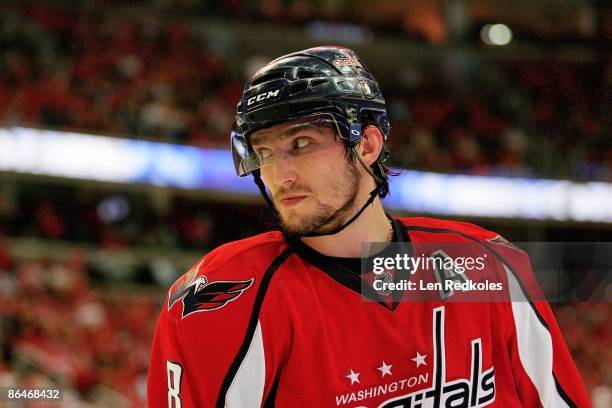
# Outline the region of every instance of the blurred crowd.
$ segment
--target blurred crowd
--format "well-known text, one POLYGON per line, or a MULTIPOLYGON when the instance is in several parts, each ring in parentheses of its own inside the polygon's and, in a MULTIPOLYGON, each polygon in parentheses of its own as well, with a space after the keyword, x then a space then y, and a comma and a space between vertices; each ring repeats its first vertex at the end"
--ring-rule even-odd
MULTIPOLYGON (((0 6, 0 124, 80 130, 136 138, 156 139, 205 147, 216 146, 227 147, 227 136, 243 83, 255 61, 263 61, 277 55, 260 55, 236 64, 235 49, 220 50, 219 45, 203 34, 198 17, 178 18, 147 12, 145 1, 139 13, 105 6, 102 2, 86 2, 87 7, 66 7, 56 3, 28 2, 0 6)), ((476 52, 459 48, 430 58, 421 58, 412 65, 393 67, 394 74, 378 76, 389 104, 391 120, 392 164, 402 167, 449 172, 612 180, 612 144, 610 140, 612 67, 609 55, 596 47, 587 54, 567 55, 561 52, 510 58, 487 57, 486 49, 476 52)), ((201 14, 240 16, 241 1, 229 1, 220 6, 207 2, 199 10, 201 14)), ((262 1, 262 7, 289 7, 284 2, 262 1)), ((287 2, 300 11, 311 2, 287 2)), ((374 74, 384 61, 368 61, 374 74)), ((262 11, 274 21, 274 12, 262 11)), ((179 2, 196 8, 195 2, 179 2)), ((293 20, 301 21, 298 12, 293 20)))
POLYGON ((603 302, 592 302, 588 303, 560 304, 551 303, 551 306, 559 324, 565 340, 591 397, 593 407, 606 407, 612 404, 612 359, 612 350, 610 346, 612 339, 612 310, 609 303, 603 302))
POLYGON ((398 163, 403 167, 445 171, 456 171, 477 174, 558 177, 603 180, 612 180, 612 145, 610 138, 612 107, 609 92, 612 88, 612 60, 586 64, 557 60, 508 61, 497 64, 477 64, 461 55, 450 55, 429 79, 416 70, 410 78, 417 77, 414 89, 391 98, 391 112, 399 131, 392 133, 392 140, 397 142, 392 151, 398 163), (447 85, 439 85, 443 79, 447 85), (607 84, 603 82, 607 75, 607 84))
POLYGON ((265 228, 273 227, 272 216, 259 204, 242 205, 236 204, 232 206, 232 217, 228 213, 227 204, 211 202, 177 195, 164 195, 160 197, 146 192, 107 191, 80 186, 48 185, 24 182, 20 184, 13 194, 0 195, 0 236, 19 237, 37 237, 47 240, 54 240, 106 249, 127 249, 138 247, 195 250, 204 253, 226 242, 255 234, 265 228))
POLYGON ((49 387, 62 389, 64 407, 85 407, 90 406, 141 407, 146 405, 146 377, 151 339, 163 296, 159 289, 140 289, 135 291, 123 286, 93 287, 89 281, 88 266, 84 258, 76 252, 70 255, 64 263, 47 260, 14 261, 5 247, 1 247, 0 259, 0 386, 25 387, 49 387))

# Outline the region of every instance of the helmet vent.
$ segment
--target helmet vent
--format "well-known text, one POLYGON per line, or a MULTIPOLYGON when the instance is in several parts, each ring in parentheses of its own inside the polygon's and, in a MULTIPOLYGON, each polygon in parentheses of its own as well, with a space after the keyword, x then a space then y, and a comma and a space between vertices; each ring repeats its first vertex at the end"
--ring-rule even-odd
POLYGON ((351 83, 346 81, 341 81, 337 83, 339 87, 345 90, 354 90, 356 89, 354 85, 354 84, 351 83))
POLYGON ((308 85, 309 84, 305 81, 300 81, 290 85, 289 90, 289 95, 293 95, 306 90, 308 85))
POLYGON ((255 86, 274 80, 282 78, 284 78, 285 74, 283 71, 278 71, 276 72, 271 72, 264 74, 259 77, 252 80, 250 84, 251 86, 255 86))
POLYGON ((328 80, 324 79, 315 79, 317 80, 313 80, 310 82, 310 86, 311 88, 314 87, 324 84, 328 82, 328 80))
POLYGON ((322 76, 322 73, 318 70, 313 69, 304 67, 301 67, 297 69, 296 75, 296 79, 304 79, 318 77, 322 76))

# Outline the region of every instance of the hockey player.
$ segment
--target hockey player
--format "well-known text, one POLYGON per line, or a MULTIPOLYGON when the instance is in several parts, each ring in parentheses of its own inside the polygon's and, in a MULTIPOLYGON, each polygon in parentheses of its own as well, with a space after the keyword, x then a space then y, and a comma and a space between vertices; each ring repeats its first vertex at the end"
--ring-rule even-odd
POLYGON ((385 102, 378 85, 359 57, 348 48, 325 46, 289 54, 272 61, 248 81, 237 109, 236 123, 231 140, 238 175, 251 175, 280 221, 280 230, 225 244, 208 254, 170 288, 155 332, 148 379, 148 400, 151 407, 415 407, 589 407, 587 394, 548 304, 534 295, 530 267, 526 255, 494 233, 468 223, 422 218, 391 218, 385 213, 380 199, 388 194, 387 145, 388 125, 385 102), (406 290, 382 290, 379 285, 403 281, 436 283, 437 278, 450 276, 420 269, 407 271, 395 266, 377 275, 362 266, 363 242, 392 243, 413 251, 452 260, 458 244, 471 254, 481 254, 481 268, 447 280, 459 283, 491 276, 502 288, 498 301, 461 301, 462 291, 442 286, 420 300, 406 290), (441 251, 439 242, 456 244, 441 251))

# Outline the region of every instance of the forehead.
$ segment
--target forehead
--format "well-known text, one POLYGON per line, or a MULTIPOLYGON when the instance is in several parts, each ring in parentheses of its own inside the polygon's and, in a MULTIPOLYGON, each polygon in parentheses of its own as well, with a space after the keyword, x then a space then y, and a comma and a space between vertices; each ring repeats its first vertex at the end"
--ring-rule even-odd
POLYGON ((308 117, 289 121, 274 125, 257 131, 252 134, 250 139, 252 144, 259 144, 272 141, 291 136, 301 131, 309 131, 316 135, 325 136, 332 134, 334 134, 334 121, 328 118, 314 117, 308 117))

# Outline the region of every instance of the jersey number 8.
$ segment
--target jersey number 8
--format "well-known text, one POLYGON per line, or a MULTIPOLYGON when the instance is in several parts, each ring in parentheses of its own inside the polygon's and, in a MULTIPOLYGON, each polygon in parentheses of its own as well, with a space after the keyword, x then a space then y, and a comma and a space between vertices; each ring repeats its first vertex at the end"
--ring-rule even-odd
POLYGON ((169 360, 167 360, 167 367, 168 389, 168 408, 181 408, 180 392, 181 384, 182 366, 169 360))

